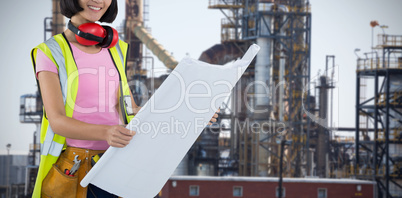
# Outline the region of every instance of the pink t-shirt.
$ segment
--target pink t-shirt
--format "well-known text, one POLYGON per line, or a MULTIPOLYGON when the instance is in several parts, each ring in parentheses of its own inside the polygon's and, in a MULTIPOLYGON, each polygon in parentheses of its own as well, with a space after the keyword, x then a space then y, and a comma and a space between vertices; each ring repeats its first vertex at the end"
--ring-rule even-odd
MULTIPOLYGON (((77 96, 73 114, 74 119, 93 124, 112 125, 120 124, 119 114, 117 110, 118 100, 119 78, 117 70, 107 49, 102 48, 101 51, 95 54, 89 54, 82 51, 72 44, 70 43, 78 70, 78 77, 79 75, 77 96)), ((79 140, 66 138, 68 146, 90 149, 97 150, 104 150, 109 147, 108 143, 105 141, 79 140)), ((38 50, 36 61, 36 74, 42 71, 48 71, 58 73, 56 66, 42 51, 38 50)), ((92 131, 85 131, 89 133, 92 131)))

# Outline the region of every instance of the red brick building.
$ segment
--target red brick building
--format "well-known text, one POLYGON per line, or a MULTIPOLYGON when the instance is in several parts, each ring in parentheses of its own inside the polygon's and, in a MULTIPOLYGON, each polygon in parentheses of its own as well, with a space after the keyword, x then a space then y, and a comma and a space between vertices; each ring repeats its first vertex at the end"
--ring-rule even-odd
MULTIPOLYGON (((189 198, 193 197, 198 198, 236 198, 240 197, 251 198, 274 198, 278 196, 277 191, 279 178, 269 177, 216 177, 194 176, 173 176, 168 181, 163 188, 159 197, 166 198, 189 198)), ((375 182, 350 179, 329 179, 307 178, 283 178, 283 197, 286 198, 371 198, 375 197, 375 182)))

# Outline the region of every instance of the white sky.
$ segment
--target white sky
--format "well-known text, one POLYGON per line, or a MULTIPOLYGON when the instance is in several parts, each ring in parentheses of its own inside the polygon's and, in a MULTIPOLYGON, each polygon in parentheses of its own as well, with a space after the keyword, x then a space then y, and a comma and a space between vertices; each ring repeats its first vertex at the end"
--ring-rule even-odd
MULTIPOLYGON (((326 55, 335 55, 339 82, 334 109, 335 113, 334 120, 338 126, 347 127, 354 127, 355 101, 356 57, 354 53, 354 48, 360 48, 362 52, 370 51, 372 29, 369 25, 371 20, 378 20, 380 24, 388 25, 390 27, 384 31, 389 34, 402 35, 402 25, 398 19, 402 19, 402 0, 337 0, 310 0, 312 8, 311 75, 313 78, 317 73, 318 69, 324 71, 326 55)), ((32 124, 20 124, 19 119, 19 100, 21 95, 36 93, 36 84, 30 58, 30 50, 39 43, 43 42, 43 21, 45 17, 50 17, 52 4, 50 0, 44 1, 15 0, 0 2, 0 17, 3 23, 0 33, 2 47, 0 55, 4 67, 0 75, 0 90, 2 90, 0 108, 3 113, 0 117, 0 154, 6 153, 6 144, 12 143, 11 154, 27 154, 36 126, 32 124)), ((187 53, 192 57, 197 59, 203 51, 220 42, 220 22, 224 15, 218 10, 208 9, 208 0, 172 0, 168 1, 158 0, 150 0, 150 20, 148 24, 152 29, 152 34, 177 60, 181 60, 187 53)), ((120 13, 113 26, 119 25, 124 16, 124 0, 118 0, 120 13)), ((374 28, 374 35, 382 33, 381 28, 374 28)), ((162 67, 162 63, 156 60, 156 67, 162 67)))

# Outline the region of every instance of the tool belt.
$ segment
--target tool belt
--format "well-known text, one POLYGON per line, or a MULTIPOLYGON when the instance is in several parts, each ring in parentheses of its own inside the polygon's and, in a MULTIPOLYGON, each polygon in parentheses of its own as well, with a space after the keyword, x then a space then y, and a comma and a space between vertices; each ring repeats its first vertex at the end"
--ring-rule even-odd
POLYGON ((87 188, 88 187, 84 188, 78 183, 82 180, 92 167, 91 163, 93 159, 93 157, 105 152, 105 150, 94 150, 72 147, 67 147, 61 154, 56 163, 52 167, 47 175, 44 179, 42 185, 42 197, 63 198, 83 198, 87 197, 87 188), (74 166, 77 166, 77 161, 79 161, 78 166, 79 168, 74 172, 74 166), (70 173, 71 170, 74 173, 70 173))

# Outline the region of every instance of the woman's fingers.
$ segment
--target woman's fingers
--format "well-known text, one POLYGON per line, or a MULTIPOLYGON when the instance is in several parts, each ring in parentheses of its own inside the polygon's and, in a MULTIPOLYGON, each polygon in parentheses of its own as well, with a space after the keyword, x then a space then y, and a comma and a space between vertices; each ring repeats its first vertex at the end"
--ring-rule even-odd
POLYGON ((221 111, 220 110, 219 108, 214 115, 213 118, 218 118, 219 115, 217 114, 221 111))
POLYGON ((135 132, 128 129, 122 126, 118 126, 118 131, 124 136, 133 137, 131 136, 135 135, 135 132))
POLYGON ((110 146, 122 148, 129 144, 132 138, 135 134, 135 132, 128 129, 122 126, 115 125, 117 126, 112 126, 109 132, 108 143, 110 146))
POLYGON ((207 124, 210 125, 215 122, 216 122, 218 117, 219 117, 218 113, 220 112, 220 109, 218 109, 211 119, 209 123, 207 124))

